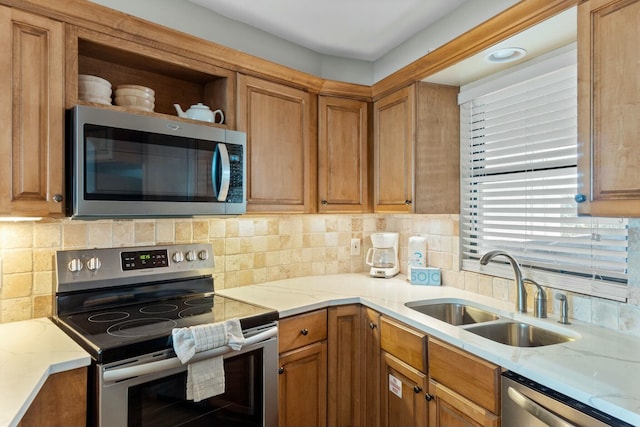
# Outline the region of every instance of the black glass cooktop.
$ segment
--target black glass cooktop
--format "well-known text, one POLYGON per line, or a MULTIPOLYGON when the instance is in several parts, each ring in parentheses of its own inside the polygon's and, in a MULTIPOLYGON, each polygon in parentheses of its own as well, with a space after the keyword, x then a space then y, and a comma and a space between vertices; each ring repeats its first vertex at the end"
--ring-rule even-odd
POLYGON ((244 330, 267 324, 278 319, 278 313, 270 309, 211 294, 191 294, 186 296, 126 305, 120 305, 110 308, 56 316, 53 320, 87 350, 98 363, 106 363, 170 348, 172 344, 170 339, 173 328, 178 328, 225 321, 234 318, 238 318, 244 330))

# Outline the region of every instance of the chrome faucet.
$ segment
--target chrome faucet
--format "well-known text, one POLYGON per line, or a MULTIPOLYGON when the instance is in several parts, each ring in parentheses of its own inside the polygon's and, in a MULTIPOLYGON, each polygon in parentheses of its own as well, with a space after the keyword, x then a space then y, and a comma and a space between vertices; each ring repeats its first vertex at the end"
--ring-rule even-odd
POLYGON ((560 300, 560 318, 558 322, 564 324, 570 324, 569 320, 568 319, 568 303, 567 298, 565 295, 561 294, 556 294, 555 297, 558 300, 560 300))
POLYGON ((534 312, 534 316, 540 318, 547 318, 547 298, 546 293, 542 286, 535 281, 528 278, 524 278, 523 282, 532 284, 536 286, 537 290, 535 298, 534 312))
POLYGON ((521 313, 527 313, 527 295, 524 283, 521 269, 516 259, 506 252, 499 250, 494 250, 484 254, 480 260, 480 264, 485 265, 493 258, 497 256, 502 256, 508 259, 514 271, 515 278, 517 289, 517 299, 516 303, 517 311, 521 313))

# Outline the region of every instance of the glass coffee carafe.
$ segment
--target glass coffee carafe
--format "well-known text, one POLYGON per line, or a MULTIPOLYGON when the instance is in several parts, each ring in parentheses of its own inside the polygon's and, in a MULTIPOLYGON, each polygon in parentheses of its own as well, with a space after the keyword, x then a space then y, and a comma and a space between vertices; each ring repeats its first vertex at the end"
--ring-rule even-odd
POLYGON ((374 233, 371 235, 372 247, 368 250, 366 258, 366 264, 372 267, 370 273, 371 277, 382 277, 386 278, 395 276, 399 272, 398 251, 398 247, 399 233, 374 233))

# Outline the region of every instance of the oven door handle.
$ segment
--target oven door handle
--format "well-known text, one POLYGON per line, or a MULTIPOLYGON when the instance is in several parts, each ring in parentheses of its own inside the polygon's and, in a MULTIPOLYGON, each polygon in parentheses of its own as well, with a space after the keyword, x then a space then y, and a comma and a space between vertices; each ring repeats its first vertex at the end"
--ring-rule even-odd
POLYGON ((508 391, 509 398, 524 410, 550 427, 576 427, 575 425, 568 422, 544 407, 538 404, 529 398, 517 391, 513 387, 509 386, 508 391))
MULTIPOLYGON (((151 362, 145 364, 127 367, 118 367, 113 369, 107 370, 103 373, 103 380, 106 382, 114 382, 129 378, 156 373, 183 366, 178 357, 151 362)), ((197 353, 190 359, 189 363, 195 362, 223 355, 235 351, 228 346, 223 346, 197 353)), ((265 341, 273 337, 277 336, 278 330, 277 325, 269 329, 252 336, 245 339, 243 348, 265 341)))

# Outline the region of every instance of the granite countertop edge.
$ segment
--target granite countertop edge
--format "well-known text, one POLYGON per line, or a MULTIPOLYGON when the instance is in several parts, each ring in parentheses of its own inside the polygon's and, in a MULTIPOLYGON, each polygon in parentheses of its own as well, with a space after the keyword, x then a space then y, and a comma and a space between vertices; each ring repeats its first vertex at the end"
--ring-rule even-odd
POLYGON ((0 427, 13 427, 17 426, 50 375, 90 365, 91 361, 90 355, 71 339, 48 318, 37 318, 28 320, 0 324, 0 427))

